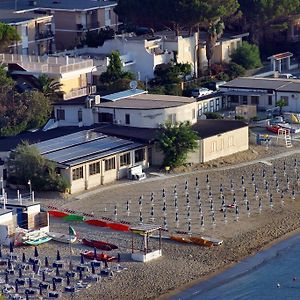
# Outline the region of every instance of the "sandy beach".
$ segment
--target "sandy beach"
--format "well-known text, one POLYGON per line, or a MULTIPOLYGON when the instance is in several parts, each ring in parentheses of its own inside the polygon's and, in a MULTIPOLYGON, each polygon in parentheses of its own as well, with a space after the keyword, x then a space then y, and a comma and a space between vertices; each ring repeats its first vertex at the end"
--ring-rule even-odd
MULTIPOLYGON (((279 240, 296 233, 300 226, 300 203, 298 170, 300 165, 300 155, 296 153, 287 157, 267 159, 245 166, 203 170, 195 170, 194 173, 173 176, 153 177, 145 181, 133 184, 113 185, 65 199, 40 199, 43 205, 52 205, 60 208, 89 213, 93 212, 96 218, 103 217, 125 221, 134 224, 139 224, 139 209, 143 215, 143 222, 163 225, 163 219, 167 220, 167 228, 172 234, 175 230, 188 231, 188 222, 190 222, 192 234, 198 236, 210 236, 224 240, 223 245, 211 248, 206 248, 189 244, 182 244, 167 240, 163 241, 163 257, 145 264, 130 260, 131 242, 131 235, 81 223, 72 224, 81 238, 88 237, 118 244, 121 255, 121 264, 129 269, 117 274, 113 279, 105 278, 98 284, 75 295, 75 299, 167 299, 181 290, 217 273, 279 240), (220 187, 222 187, 226 204, 232 203, 234 192, 239 209, 238 222, 235 210, 227 210, 226 220, 221 210, 220 187), (200 190, 204 221, 204 226, 200 225, 197 191, 200 190), (208 173, 209 183, 213 200, 215 224, 213 224, 212 213, 209 200, 209 189, 206 183, 208 173), (179 222, 175 223, 174 188, 175 184, 178 198, 177 202, 179 222), (151 219, 151 192, 154 196, 154 220, 151 219), (187 215, 186 180, 189 197, 190 215, 187 215), (252 178, 254 173, 258 198, 256 198, 252 178), (245 188, 250 208, 247 209, 244 198, 245 188), (127 200, 130 205, 129 217, 126 207, 127 200), (162 209, 164 201, 166 205, 166 215, 162 209), (139 204, 139 198, 142 194, 142 208, 139 204), (234 191, 229 187, 233 181, 234 191), (196 187, 196 176, 200 186, 196 187), (280 187, 276 189, 276 178, 280 187), (161 193, 165 189, 165 200, 161 193), (115 215, 115 205, 117 205, 117 215, 115 215), (299 163, 295 167, 295 158, 299 163), (274 166, 276 171, 274 176, 274 166)), ((39 247, 41 255, 55 257, 56 249, 60 249, 62 256, 69 257, 69 248, 58 243, 51 242, 39 247)), ((57 219, 51 218, 51 231, 67 232, 67 224, 57 219)), ((72 247, 74 260, 78 259, 78 255, 84 246, 77 244, 72 247)), ((32 248, 17 248, 18 252, 32 252, 32 248)), ((136 248, 141 247, 141 239, 135 236, 136 248)), ((157 240, 151 239, 150 247, 157 248, 157 240)), ((270 151, 268 156, 273 156, 270 151)))

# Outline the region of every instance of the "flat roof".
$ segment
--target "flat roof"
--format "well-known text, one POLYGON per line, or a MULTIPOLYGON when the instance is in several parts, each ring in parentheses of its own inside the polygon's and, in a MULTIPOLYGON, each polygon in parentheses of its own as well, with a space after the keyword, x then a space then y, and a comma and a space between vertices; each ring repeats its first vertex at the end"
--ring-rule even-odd
POLYGON ((4 214, 12 213, 12 210, 8 209, 6 209, 0 208, 0 215, 6 215, 4 214))
MULTIPOLYGON (((21 203, 16 201, 12 202, 10 201, 6 203, 6 206, 9 207, 20 207, 25 208, 38 205, 40 206, 40 202, 24 201, 23 199, 22 204, 21 203)), ((3 202, 4 201, 0 202, 0 206, 3 207, 3 202)))
POLYGON ((97 105, 98 107, 107 108, 131 109, 145 109, 143 110, 152 109, 160 109, 179 106, 191 103, 196 102, 195 98, 184 97, 178 96, 165 95, 149 94, 143 94, 121 99, 115 102, 111 102, 101 103, 97 105))
POLYGON ((31 5, 29 0, 23 0, 11 1, 5 0, 7 1, 0 1, 0 10, 17 10, 15 11, 33 10, 46 9, 57 10, 78 11, 95 9, 104 7, 117 6, 117 1, 113 1, 97 0, 99 1, 91 0, 84 0, 86 1, 78 0, 35 0, 36 5, 31 5))
POLYGON ((201 139, 204 139, 210 137, 230 131, 238 129, 249 126, 244 122, 237 120, 199 120, 198 122, 192 125, 192 129, 196 132, 201 139))
POLYGON ((238 88, 262 90, 270 90, 283 91, 300 92, 300 80, 298 79, 281 79, 269 78, 247 77, 240 77, 235 79, 234 79, 221 86, 221 90, 224 88, 238 88))
POLYGON ((271 56, 267 58, 270 59, 272 58, 276 60, 281 60, 286 58, 294 56, 293 55, 293 53, 289 52, 282 52, 284 53, 279 53, 271 56))
POLYGON ((144 144, 116 137, 103 134, 97 131, 87 130, 75 134, 67 135, 62 138, 52 139, 34 145, 40 150, 44 157, 59 164, 67 166, 74 166, 85 162, 103 158, 114 154, 127 151, 144 146, 144 144))

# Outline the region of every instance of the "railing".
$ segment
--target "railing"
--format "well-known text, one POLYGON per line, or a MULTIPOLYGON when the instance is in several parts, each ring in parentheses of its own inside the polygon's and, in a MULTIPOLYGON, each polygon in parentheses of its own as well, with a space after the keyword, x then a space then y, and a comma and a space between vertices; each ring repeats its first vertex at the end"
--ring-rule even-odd
POLYGON ((72 99, 75 98, 92 94, 96 92, 96 86, 94 85, 90 86, 89 86, 78 89, 75 89, 73 90, 68 93, 63 94, 63 99, 66 100, 72 99))
POLYGON ((35 36, 35 40, 39 40, 51 38, 54 38, 54 35, 52 31, 46 30, 48 31, 38 32, 37 32, 35 36))
POLYGON ((93 68, 93 59, 85 59, 65 57, 49 57, 45 58, 40 56, 20 55, 16 54, 0 54, 0 61, 4 63, 14 63, 18 64, 28 71, 32 71, 48 73, 53 73, 58 74, 80 70, 87 68, 93 68))

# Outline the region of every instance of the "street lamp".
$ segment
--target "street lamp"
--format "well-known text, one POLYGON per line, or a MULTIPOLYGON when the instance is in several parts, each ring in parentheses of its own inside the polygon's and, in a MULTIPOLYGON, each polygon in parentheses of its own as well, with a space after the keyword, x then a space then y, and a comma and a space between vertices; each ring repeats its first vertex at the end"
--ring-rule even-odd
POLYGON ((30 200, 32 196, 32 188, 31 181, 29 178, 28 183, 30 191, 30 200))

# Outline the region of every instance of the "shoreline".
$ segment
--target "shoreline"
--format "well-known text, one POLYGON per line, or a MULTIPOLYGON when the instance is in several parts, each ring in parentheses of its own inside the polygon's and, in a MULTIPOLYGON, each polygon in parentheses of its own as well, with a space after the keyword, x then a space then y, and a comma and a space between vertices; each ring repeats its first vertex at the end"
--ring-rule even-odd
POLYGON ((188 300, 192 295, 196 295, 210 290, 215 287, 219 286, 241 275, 241 276, 259 266, 270 259, 276 256, 278 252, 283 250, 294 244, 295 242, 300 241, 300 226, 299 228, 287 233, 283 236, 271 241, 255 253, 244 257, 239 261, 225 266, 219 270, 214 271, 210 274, 208 274, 187 284, 157 298, 157 300, 188 300), (242 266, 244 263, 247 265, 242 266))

